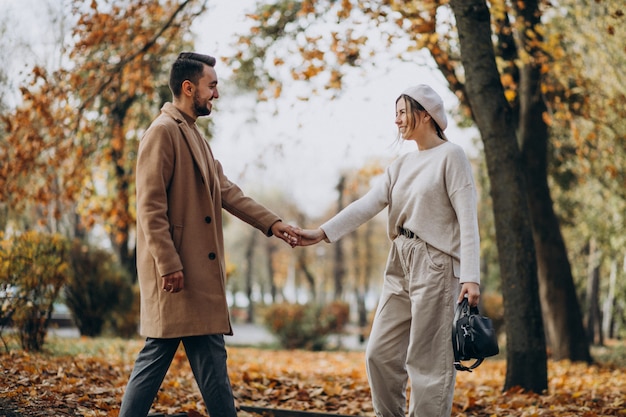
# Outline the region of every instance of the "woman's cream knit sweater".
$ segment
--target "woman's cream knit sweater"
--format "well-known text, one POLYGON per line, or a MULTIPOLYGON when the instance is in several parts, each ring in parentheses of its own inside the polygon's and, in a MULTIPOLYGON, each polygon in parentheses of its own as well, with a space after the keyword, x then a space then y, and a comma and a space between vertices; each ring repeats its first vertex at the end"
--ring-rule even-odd
POLYGON ((459 277, 461 283, 468 282, 480 283, 479 262, 479 233, 477 219, 477 200, 471 167, 463 149, 459 146, 450 142, 446 142, 436 147, 423 151, 411 152, 396 159, 386 170, 384 174, 366 195, 351 204, 321 226, 331 243, 339 239, 373 217, 388 205, 388 234, 391 241, 397 237, 399 227, 407 229, 418 235, 422 240, 452 257, 455 276, 459 277))

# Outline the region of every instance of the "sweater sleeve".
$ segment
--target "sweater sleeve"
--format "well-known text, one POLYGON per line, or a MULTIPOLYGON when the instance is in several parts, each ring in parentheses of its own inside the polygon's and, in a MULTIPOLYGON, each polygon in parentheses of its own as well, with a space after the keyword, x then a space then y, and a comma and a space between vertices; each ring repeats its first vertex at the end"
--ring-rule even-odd
POLYGON ((446 175, 446 180, 449 193, 450 201, 456 214, 459 226, 460 242, 460 282, 474 282, 480 284, 480 241, 477 217, 477 199, 471 166, 464 153, 460 151, 450 167, 450 171, 446 175))
POLYGON ((347 234, 355 230, 361 225, 372 218, 381 211, 388 205, 388 191, 389 187, 388 174, 387 172, 385 178, 379 178, 375 185, 364 196, 350 204, 332 218, 320 226, 325 233, 330 242, 335 242, 347 234))

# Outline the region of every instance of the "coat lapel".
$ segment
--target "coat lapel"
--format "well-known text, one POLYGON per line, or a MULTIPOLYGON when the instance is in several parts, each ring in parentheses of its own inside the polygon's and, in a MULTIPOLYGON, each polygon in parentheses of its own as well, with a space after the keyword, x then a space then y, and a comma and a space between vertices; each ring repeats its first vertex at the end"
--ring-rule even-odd
POLYGON ((177 121, 183 137, 189 148, 195 164, 201 173, 203 182, 210 191, 211 187, 210 177, 208 171, 210 167, 203 163, 205 159, 203 156, 205 150, 201 149, 202 144, 194 138, 195 133, 179 110, 172 103, 166 103, 163 108, 164 112, 168 113, 177 121))

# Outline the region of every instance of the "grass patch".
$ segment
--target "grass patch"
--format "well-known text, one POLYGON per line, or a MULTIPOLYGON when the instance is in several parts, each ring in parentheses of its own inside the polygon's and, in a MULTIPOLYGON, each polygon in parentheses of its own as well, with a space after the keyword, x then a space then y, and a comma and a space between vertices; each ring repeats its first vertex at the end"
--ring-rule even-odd
POLYGON ((101 357, 113 353, 123 356, 128 351, 136 352, 144 342, 140 339, 126 339, 110 337, 103 337, 91 338, 87 337, 71 338, 53 336, 46 339, 44 346, 44 352, 53 356, 92 356, 101 357))
MULTIPOLYGON (((98 337, 94 338, 84 337, 65 337, 53 335, 48 335, 45 340, 41 353, 45 355, 53 357, 74 356, 85 356, 102 357, 115 353, 115 356, 123 356, 127 353, 135 353, 140 349, 143 344, 143 339, 138 338, 130 339, 126 339, 115 337, 98 337)), ((22 349, 19 343, 19 336, 15 333, 5 333, 1 335, 4 343, 0 342, 0 348, 5 352, 21 351, 22 349)))

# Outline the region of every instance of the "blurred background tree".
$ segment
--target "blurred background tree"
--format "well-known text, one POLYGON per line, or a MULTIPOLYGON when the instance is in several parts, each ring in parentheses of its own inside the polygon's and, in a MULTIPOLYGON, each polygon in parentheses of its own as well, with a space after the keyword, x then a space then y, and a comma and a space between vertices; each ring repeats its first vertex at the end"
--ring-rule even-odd
POLYGON ((191 47, 192 40, 187 34, 193 19, 204 11, 206 1, 163 2, 143 1, 96 1, 88 3, 77 0, 66 6, 71 17, 71 36, 57 46, 66 64, 52 70, 39 66, 34 67, 27 84, 21 87, 21 103, 12 111, 1 116, 6 132, 0 144, 0 157, 4 162, 0 169, 0 200, 7 205, 9 219, 17 220, 26 213, 33 213, 21 220, 23 226, 31 226, 35 223, 49 230, 62 232, 73 237, 88 238, 87 232, 97 225, 103 230, 121 264, 134 276, 134 168, 137 143, 143 131, 158 112, 161 105, 170 98, 167 82, 169 64, 181 50, 191 47))
MULTIPOLYGON (((0 138, 0 202, 2 228, 17 238, 29 229, 61 234, 69 240, 79 239, 78 245, 94 245, 81 259, 81 251, 74 251, 73 265, 79 275, 71 280, 71 267, 64 278, 69 304, 81 331, 89 335, 99 334, 108 315, 113 329, 126 335, 136 332, 136 317, 126 317, 119 308, 137 315, 136 292, 130 284, 116 287, 115 302, 107 306, 118 308, 115 314, 102 310, 102 300, 77 287, 87 281, 113 296, 106 288, 113 275, 112 271, 120 267, 118 283, 126 281, 121 276, 135 278, 134 227, 134 173, 137 142, 164 102, 171 99, 167 83, 170 64, 181 50, 194 48, 189 29, 195 18, 205 10, 206 1, 91 1, 72 0, 60 3, 53 2, 43 5, 49 10, 51 30, 43 32, 51 36, 44 41, 56 54, 56 59, 32 66, 19 89, 20 95, 11 106, 3 102, 0 138), (91 256, 97 258, 91 271, 85 270, 91 256), (88 278, 94 273, 98 282, 88 278)), ((12 63, 17 48, 22 46, 19 40, 3 57, 12 63)), ((44 336, 37 336, 31 347, 39 348, 44 336)), ((23 281, 11 286, 20 291, 24 288, 23 281)), ((4 78, 0 75, 0 89, 4 94, 4 78)), ((61 293, 55 290, 54 299, 61 293)))

